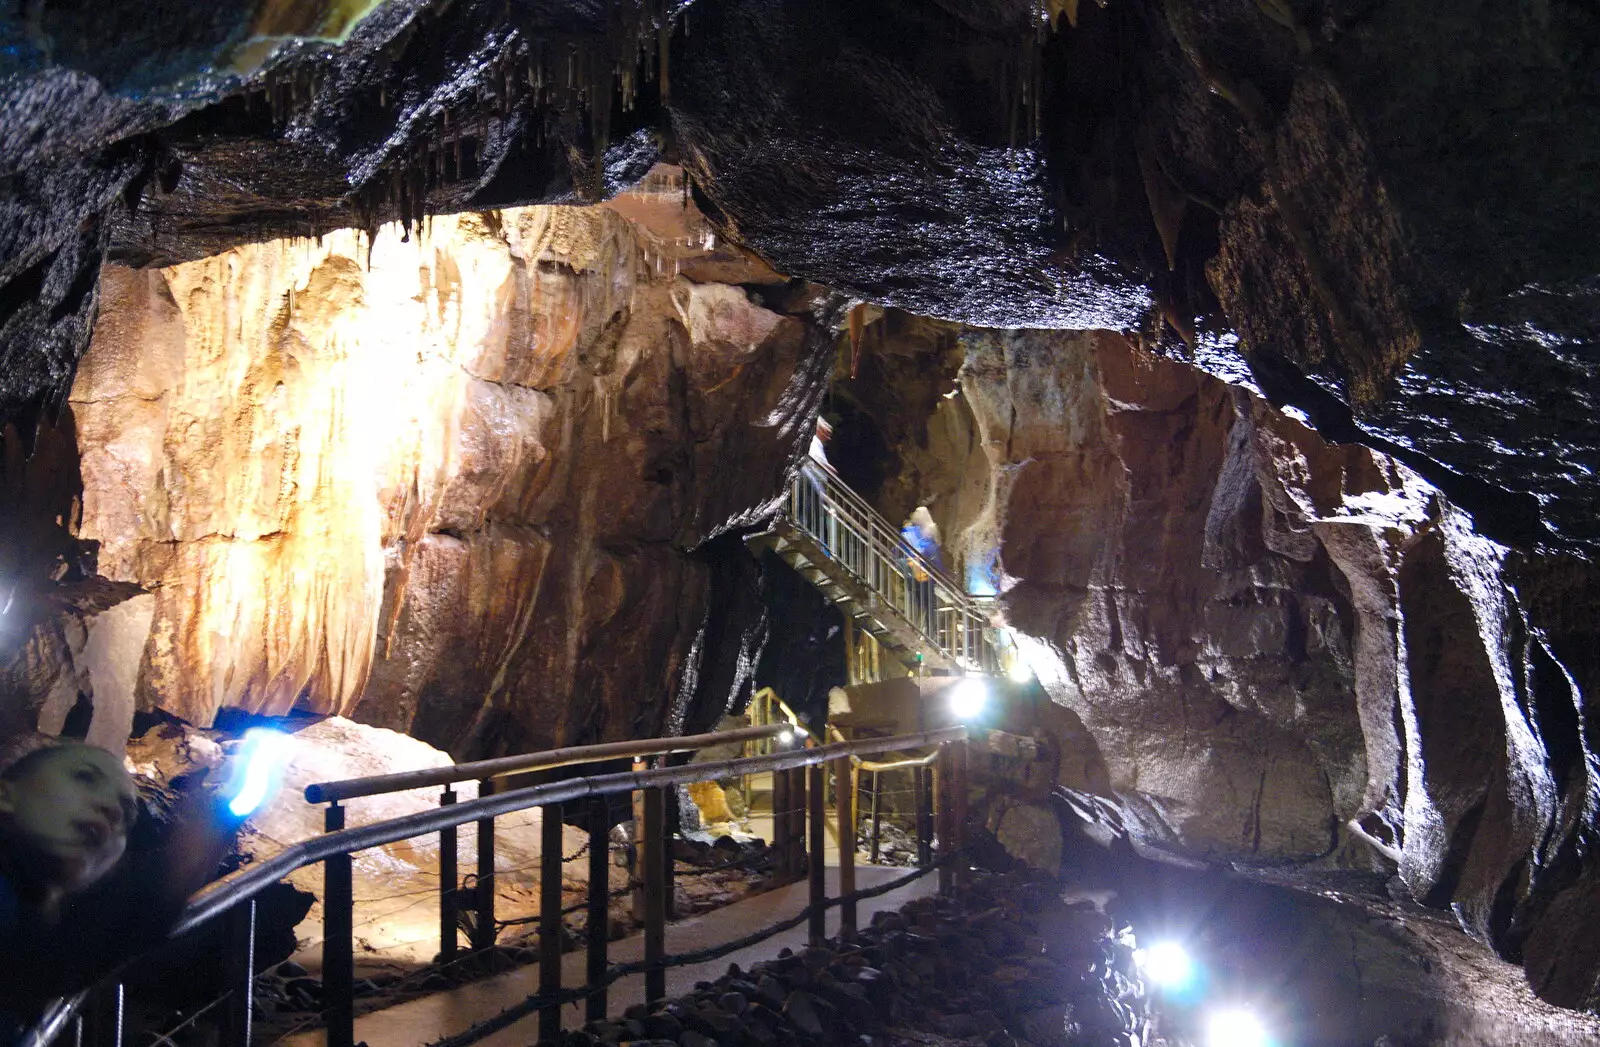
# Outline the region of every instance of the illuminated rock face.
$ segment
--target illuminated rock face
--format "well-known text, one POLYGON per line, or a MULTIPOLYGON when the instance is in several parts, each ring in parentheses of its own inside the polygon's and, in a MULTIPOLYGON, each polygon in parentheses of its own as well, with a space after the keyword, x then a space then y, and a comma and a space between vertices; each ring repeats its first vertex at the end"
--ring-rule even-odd
MULTIPOLYGON (((297 705, 413 732, 463 753, 655 732, 675 715, 673 688, 705 618, 709 570, 689 549, 762 512, 779 494, 819 395, 818 340, 805 322, 755 306, 737 286, 690 282, 675 270, 713 253, 693 212, 647 229, 604 209, 541 207, 440 219, 408 241, 387 227, 370 243, 353 232, 246 247, 164 270, 106 269, 100 326, 72 393, 85 482, 81 537, 99 542, 99 573, 152 588, 156 605, 137 680, 140 700, 204 725, 224 706, 277 714, 297 705)), ((725 258, 724 274, 759 282, 773 275, 754 263, 742 274, 725 258)))
POLYGON ((1582 843, 1597 822, 1595 748, 1584 726, 1584 696, 1599 683, 1593 646, 1577 639, 1600 586, 1590 564, 1511 553, 1473 531, 1471 520, 1405 467, 1360 446, 1331 444, 1251 394, 1182 363, 1149 355, 1109 332, 977 332, 966 334, 962 387, 988 457, 1006 613, 1046 691, 1083 721, 1086 759, 1063 762, 1071 786, 1115 797, 1136 838, 1198 858, 1253 864, 1313 863, 1395 871, 1419 900, 1453 908, 1463 925, 1510 958, 1525 961, 1539 991, 1559 1003, 1593 1006, 1600 959, 1590 894, 1597 875, 1582 843))

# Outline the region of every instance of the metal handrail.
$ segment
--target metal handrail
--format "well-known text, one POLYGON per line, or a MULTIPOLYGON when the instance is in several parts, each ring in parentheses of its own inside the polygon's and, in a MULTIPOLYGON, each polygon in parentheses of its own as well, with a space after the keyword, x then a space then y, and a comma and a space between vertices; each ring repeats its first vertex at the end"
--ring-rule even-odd
MULTIPOLYGON (((756 692, 751 698, 751 710, 759 710, 764 702, 775 704, 787 720, 787 724, 775 722, 767 726, 780 732, 790 729, 790 725, 804 731, 819 743, 825 742, 824 736, 804 724, 792 708, 769 686, 756 692)), ((853 765, 860 770, 870 772, 882 772, 917 767, 930 767, 939 755, 936 749, 922 756, 887 762, 879 762, 864 760, 854 754, 850 758, 853 765)), ((835 744, 851 742, 834 724, 826 724, 826 735, 835 744)))
POLYGON ((308 785, 304 791, 305 799, 312 804, 337 802, 354 798, 505 776, 512 774, 623 758, 693 751, 704 748, 777 736, 787 729, 781 725, 767 725, 688 736, 605 743, 568 747, 528 754, 308 785))
POLYGON ((174 937, 193 929, 219 913, 299 869, 332 856, 351 853, 538 806, 569 803, 574 800, 769 771, 795 769, 846 756, 901 751, 965 739, 969 729, 959 725, 917 734, 826 745, 807 749, 721 761, 585 777, 520 789, 402 816, 354 828, 332 832, 291 845, 274 856, 208 888, 189 904, 172 933, 174 937))
MULTIPOLYGON (((969 731, 962 725, 917 734, 834 744, 714 762, 587 776, 500 793, 326 834, 290 845, 274 856, 208 886, 188 903, 169 935, 169 940, 188 933, 244 902, 295 871, 326 860, 530 808, 564 804, 578 800, 770 771, 775 772, 811 767, 845 757, 901 751, 965 740, 969 731)), ((19 1042, 25 1047, 47 1047, 75 1015, 86 994, 56 1001, 19 1042)), ((724 732, 721 737, 725 741, 737 732, 724 732)))
POLYGON ((968 670, 991 672, 998 670, 999 660, 989 632, 992 603, 966 593, 960 585, 904 541, 899 530, 821 464, 807 458, 790 490, 783 515, 791 524, 810 536, 827 556, 920 633, 925 642, 968 670), (913 572, 927 576, 925 581, 917 581, 913 572))

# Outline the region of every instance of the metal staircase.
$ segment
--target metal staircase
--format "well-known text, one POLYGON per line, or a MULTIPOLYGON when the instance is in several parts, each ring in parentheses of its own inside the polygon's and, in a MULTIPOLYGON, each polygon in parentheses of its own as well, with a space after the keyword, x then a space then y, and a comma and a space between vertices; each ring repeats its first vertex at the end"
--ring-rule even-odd
POLYGON ((750 540, 752 549, 771 548, 883 646, 913 668, 919 664, 927 669, 972 673, 999 673, 1000 667, 992 623, 993 599, 972 596, 908 546, 896 528, 820 463, 807 458, 791 486, 786 504, 769 531, 750 540))

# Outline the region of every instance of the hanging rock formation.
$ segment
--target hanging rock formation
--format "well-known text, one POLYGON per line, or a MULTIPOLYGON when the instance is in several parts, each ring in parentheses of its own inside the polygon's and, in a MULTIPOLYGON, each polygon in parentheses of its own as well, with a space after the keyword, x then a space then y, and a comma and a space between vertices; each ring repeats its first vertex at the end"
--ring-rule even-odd
MULTIPOLYGON (((694 213, 654 232, 609 210, 554 207, 443 217, 409 240, 390 226, 369 243, 355 232, 251 246, 163 270, 108 269, 101 319, 71 396, 84 479, 82 538, 97 543, 99 574, 150 589, 156 606, 137 671, 139 700, 203 725, 225 706, 278 715, 295 706, 403 729, 459 752, 518 751, 576 740, 649 734, 684 717, 689 694, 672 693, 707 615, 709 567, 689 550, 771 511, 822 391, 818 332, 806 322, 756 306, 737 285, 693 282, 675 272, 716 254, 694 213)), ((667 174, 626 205, 664 220, 685 209, 680 188, 667 174)), ((754 262, 724 274, 757 281, 782 281, 754 262)))

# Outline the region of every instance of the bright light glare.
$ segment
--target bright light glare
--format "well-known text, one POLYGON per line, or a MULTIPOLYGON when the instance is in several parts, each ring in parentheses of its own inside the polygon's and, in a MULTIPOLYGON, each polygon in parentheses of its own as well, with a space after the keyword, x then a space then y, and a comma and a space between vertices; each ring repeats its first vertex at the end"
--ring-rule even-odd
POLYGON ((1266 1029, 1255 1015, 1243 1009, 1233 1008, 1212 1013, 1207 1026, 1207 1047, 1268 1047, 1269 1043, 1266 1029))
POLYGON ((245 733, 238 760, 241 770, 235 774, 236 790, 228 805, 230 812, 237 817, 245 817, 259 808, 276 788, 280 772, 288 757, 289 737, 281 732, 266 728, 253 728, 245 733))
POLYGON ((1194 976, 1193 964, 1185 949, 1177 943, 1168 941, 1156 943, 1147 949, 1136 950, 1135 959, 1145 976, 1156 985, 1169 989, 1180 989, 1189 984, 1194 976))
POLYGON ((778 735, 778 741, 784 745, 792 745, 796 741, 797 735, 793 728, 787 728, 778 735))
POLYGON ((980 678, 968 676, 951 689, 950 708, 954 716, 962 722, 970 721, 982 715, 988 703, 989 697, 987 684, 980 678))
POLYGON ((1015 683, 1024 684, 1029 682, 1033 677, 1033 672, 1025 660, 1018 656, 1013 659, 1008 672, 1009 679, 1015 683))

